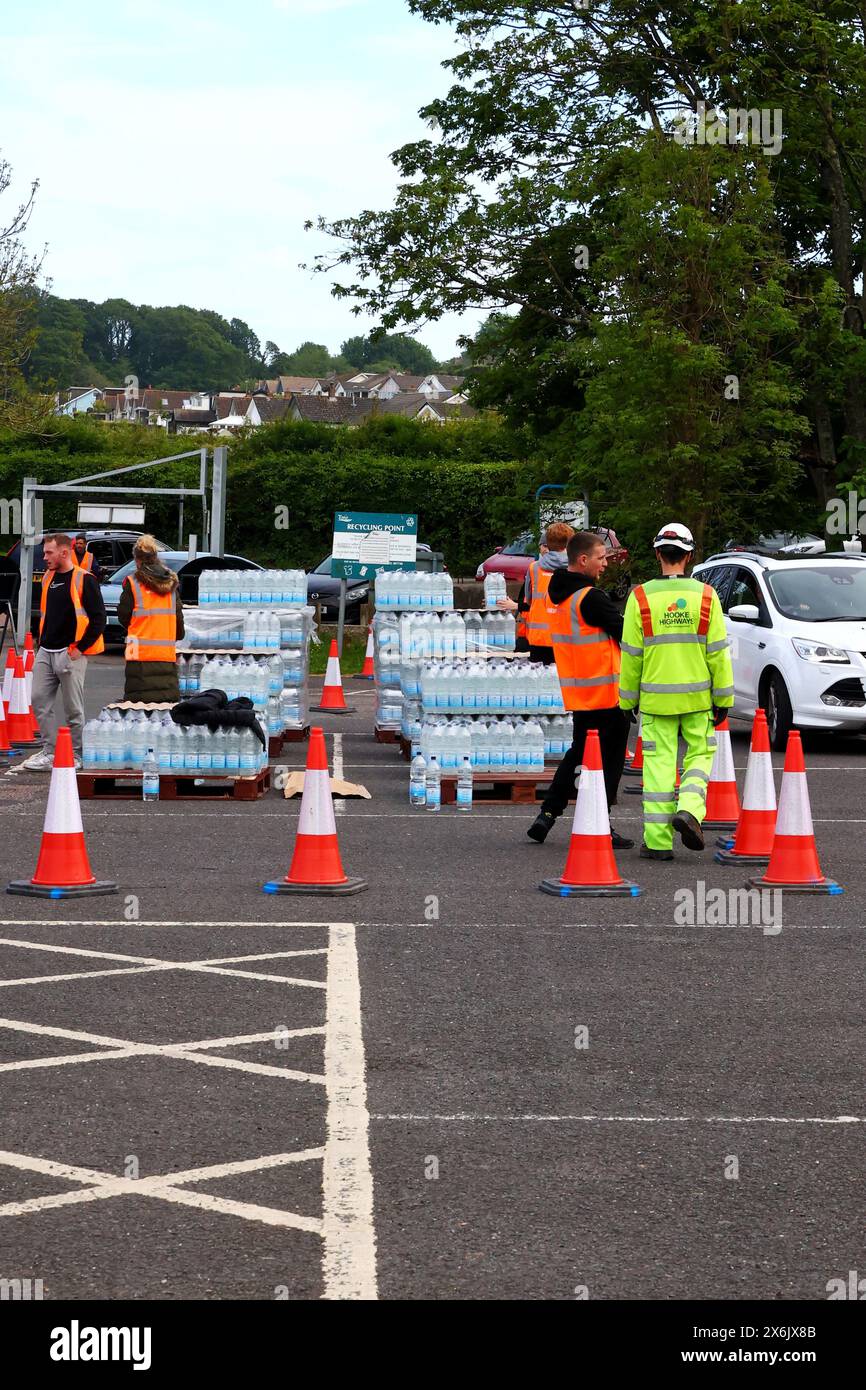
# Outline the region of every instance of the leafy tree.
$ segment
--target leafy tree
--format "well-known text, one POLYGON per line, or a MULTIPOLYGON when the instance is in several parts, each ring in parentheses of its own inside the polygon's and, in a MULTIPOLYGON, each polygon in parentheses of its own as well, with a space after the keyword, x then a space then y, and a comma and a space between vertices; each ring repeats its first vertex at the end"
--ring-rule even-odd
POLYGON ((305 340, 292 354, 283 356, 286 366, 280 369, 284 374, 307 376, 323 376, 332 370, 332 358, 326 346, 305 340))
POLYGON ((254 366, 261 365, 262 351, 260 341, 254 331, 242 320, 235 317, 230 321, 229 330, 229 342, 245 354, 250 364, 254 366))
MULTIPOLYGON (((619 230, 604 218, 604 201, 638 174, 628 156, 648 131, 671 144, 679 116, 707 108, 781 114, 784 133, 762 154, 774 231, 786 266, 770 276, 786 308, 798 316, 794 332, 775 314, 777 360, 794 370, 813 438, 801 449, 787 427, 781 437, 806 462, 821 503, 856 468, 866 471, 863 249, 866 239, 866 12, 852 0, 720 0, 715 4, 666 0, 647 9, 628 0, 611 0, 585 8, 571 0, 546 0, 530 7, 507 0, 410 0, 410 7, 432 22, 456 22, 465 50, 445 64, 454 78, 450 91, 421 110, 437 134, 401 148, 393 156, 402 176, 394 207, 319 224, 339 242, 335 255, 318 259, 320 271, 341 271, 335 295, 353 297, 388 330, 475 308, 518 317, 516 325, 497 318, 480 345, 499 381, 490 381, 488 398, 501 389, 506 409, 519 407, 518 368, 531 362, 533 334, 538 342, 537 372, 526 366, 540 393, 538 427, 557 426, 556 378, 565 359, 582 345, 584 368, 600 374, 606 367, 597 347, 621 351, 614 324, 608 330, 563 271, 558 249, 563 228, 593 257, 600 252, 599 233, 615 240, 619 230), (608 167, 603 197, 583 177, 588 153, 608 167)), ((666 284, 663 273, 652 296, 624 302, 639 340, 651 344, 651 309, 662 305, 666 284)), ((713 243, 707 243, 707 274, 718 288, 725 268, 713 243)), ((726 296, 726 310, 738 322, 756 306, 726 296)), ((718 200, 724 201, 727 173, 710 162, 718 200)), ((622 404, 637 410, 631 381, 621 377, 622 404)), ((702 168, 712 145, 683 147, 702 168)), ((717 324, 720 366, 732 338, 717 324)), ((651 260, 642 269, 646 291, 661 267, 651 260)), ((659 387, 652 375, 642 374, 645 391, 659 387)), ((633 278, 622 293, 636 295, 633 278)))
POLYGON ((425 346, 406 334, 391 334, 383 333, 352 337, 341 345, 341 354, 360 370, 395 370, 410 374, 425 375, 435 369, 436 363, 432 352, 425 346), (379 363, 388 363, 383 368, 379 363))
POLYGON ((229 387, 245 375, 246 361, 242 352, 221 336, 208 316, 185 306, 157 309, 140 306, 130 345, 130 354, 142 384, 181 389, 185 387, 220 386, 229 387))
MULTIPOLYGON (((34 312, 37 300, 37 286, 43 258, 28 254, 22 242, 32 212, 38 182, 34 181, 25 200, 0 217, 0 423, 21 422, 32 414, 38 416, 45 412, 43 404, 29 400, 24 373, 35 339, 34 312)), ((0 196, 7 192, 11 183, 11 166, 0 157, 0 196)))

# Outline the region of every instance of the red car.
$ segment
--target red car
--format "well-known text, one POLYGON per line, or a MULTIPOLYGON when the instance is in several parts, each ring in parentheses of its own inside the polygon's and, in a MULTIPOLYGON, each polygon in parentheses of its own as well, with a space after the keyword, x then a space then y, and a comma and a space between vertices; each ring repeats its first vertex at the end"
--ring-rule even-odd
MULTIPOLYGON (((523 579, 532 560, 538 558, 532 531, 526 531, 508 546, 496 548, 493 554, 479 565, 476 572, 476 579, 482 581, 487 573, 503 572, 507 580, 519 581, 523 579)), ((614 531, 605 527, 591 527, 606 544, 608 552, 608 565, 605 574, 605 587, 610 589, 615 597, 623 599, 627 597, 630 587, 630 556, 626 548, 621 545, 614 531)))

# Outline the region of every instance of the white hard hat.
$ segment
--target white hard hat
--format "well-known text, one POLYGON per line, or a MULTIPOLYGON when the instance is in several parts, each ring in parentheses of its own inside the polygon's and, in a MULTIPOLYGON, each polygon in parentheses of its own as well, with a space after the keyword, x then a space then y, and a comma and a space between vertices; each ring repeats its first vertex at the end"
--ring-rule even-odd
POLYGON ((679 523, 672 522, 660 529, 653 542, 653 548, 669 547, 678 549, 685 553, 690 553, 694 551, 695 545, 691 532, 687 527, 679 523))

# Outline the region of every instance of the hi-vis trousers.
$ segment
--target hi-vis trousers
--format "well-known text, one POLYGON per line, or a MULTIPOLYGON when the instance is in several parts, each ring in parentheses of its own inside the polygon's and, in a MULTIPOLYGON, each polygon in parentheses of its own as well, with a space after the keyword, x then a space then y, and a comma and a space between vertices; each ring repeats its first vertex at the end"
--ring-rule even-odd
POLYGON ((705 816, 707 788, 716 747, 716 735, 709 710, 668 716, 642 713, 644 842, 648 848, 663 850, 673 847, 673 816, 680 811, 688 811, 701 823, 705 816), (679 736, 685 740, 686 747, 680 788, 675 790, 679 736))

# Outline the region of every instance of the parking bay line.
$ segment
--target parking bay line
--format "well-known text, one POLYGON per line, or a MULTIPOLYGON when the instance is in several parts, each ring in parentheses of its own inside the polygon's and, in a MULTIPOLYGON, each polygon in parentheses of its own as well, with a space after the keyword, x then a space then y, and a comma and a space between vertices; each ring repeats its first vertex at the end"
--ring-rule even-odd
POLYGON ((543 1114, 526 1113, 521 1114, 465 1113, 442 1114, 394 1113, 373 1113, 369 1117, 372 1122, 439 1123, 504 1123, 655 1124, 659 1125, 674 1124, 750 1125, 754 1124, 835 1126, 866 1124, 866 1116, 849 1115, 827 1116, 775 1116, 675 1115, 543 1114))

